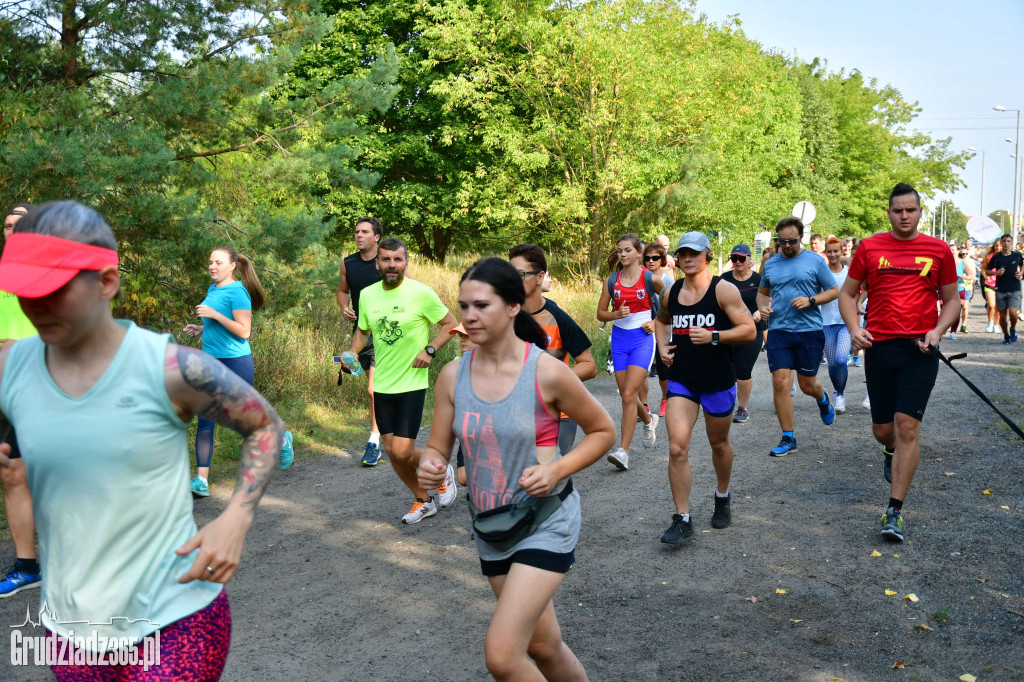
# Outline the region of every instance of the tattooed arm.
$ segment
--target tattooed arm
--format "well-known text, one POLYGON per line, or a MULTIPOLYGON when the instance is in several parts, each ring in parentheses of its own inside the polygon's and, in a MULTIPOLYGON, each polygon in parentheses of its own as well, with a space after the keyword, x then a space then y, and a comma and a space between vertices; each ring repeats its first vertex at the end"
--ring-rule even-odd
POLYGON ((169 343, 165 359, 165 378, 168 394, 182 420, 187 422, 194 415, 204 417, 243 435, 237 482, 233 495, 226 509, 213 521, 204 527, 177 551, 180 555, 188 554, 199 548, 199 553, 191 568, 179 581, 184 583, 196 579, 227 583, 232 576, 241 556, 245 536, 253 520, 256 508, 276 468, 284 432, 283 423, 263 396, 219 361, 196 349, 169 343))

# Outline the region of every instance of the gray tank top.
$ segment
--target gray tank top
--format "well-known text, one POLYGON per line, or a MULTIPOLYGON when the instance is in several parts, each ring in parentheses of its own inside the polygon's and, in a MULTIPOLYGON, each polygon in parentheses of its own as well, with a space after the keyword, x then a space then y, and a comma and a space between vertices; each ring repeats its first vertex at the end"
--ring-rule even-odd
MULTIPOLYGON (((461 442, 465 459, 468 493, 471 501, 481 512, 530 497, 518 483, 523 470, 538 463, 537 445, 556 445, 559 415, 550 415, 540 397, 536 374, 537 363, 544 351, 531 344, 527 344, 527 352, 521 373, 511 392, 501 400, 492 402, 480 399, 472 389, 471 370, 475 350, 461 359, 456 378, 453 429, 461 442)), ((475 538, 481 559, 489 561, 503 559, 522 549, 537 549, 566 554, 573 550, 577 542, 580 525, 579 494, 574 490, 555 513, 544 522, 536 532, 505 552, 499 552, 479 538, 475 538)))

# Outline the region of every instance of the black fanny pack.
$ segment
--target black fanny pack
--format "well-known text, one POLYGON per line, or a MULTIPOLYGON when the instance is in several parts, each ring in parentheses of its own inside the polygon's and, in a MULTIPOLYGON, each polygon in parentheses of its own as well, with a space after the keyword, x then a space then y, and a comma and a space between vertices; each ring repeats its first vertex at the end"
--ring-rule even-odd
POLYGON ((570 479, 559 493, 541 498, 530 498, 481 512, 470 502, 469 506, 474 532, 483 540, 499 551, 506 551, 535 532, 543 522, 558 510, 562 503, 573 491, 572 479, 570 479))

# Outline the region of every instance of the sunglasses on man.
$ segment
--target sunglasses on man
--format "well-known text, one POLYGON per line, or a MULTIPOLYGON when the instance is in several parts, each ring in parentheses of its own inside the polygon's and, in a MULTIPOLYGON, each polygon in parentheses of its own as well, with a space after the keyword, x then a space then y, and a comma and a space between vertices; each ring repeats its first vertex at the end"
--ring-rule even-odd
POLYGON ((800 242, 800 238, 779 238, 778 243, 782 245, 789 246, 794 245, 800 242))

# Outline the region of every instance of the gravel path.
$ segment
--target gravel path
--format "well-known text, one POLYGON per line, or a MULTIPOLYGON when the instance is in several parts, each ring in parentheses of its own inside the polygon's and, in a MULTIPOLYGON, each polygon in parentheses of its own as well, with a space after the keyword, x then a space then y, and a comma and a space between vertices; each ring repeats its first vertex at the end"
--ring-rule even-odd
MULTIPOLYGON (((982 680, 1024 679, 1024 551, 1021 546, 1024 444, 944 366, 925 418, 920 465, 906 505, 908 543, 896 547, 881 540, 877 532, 888 493, 864 400, 863 370, 851 368, 847 413, 825 428, 810 398, 796 396, 797 452, 779 460, 766 454, 779 440, 764 354, 756 367, 750 422, 734 426, 733 526, 717 532, 710 529, 714 480, 707 443, 699 423, 690 456, 694 470, 693 513, 697 535, 685 548, 670 548, 658 542, 673 513, 666 475, 668 445, 663 425, 656 446, 644 450, 637 428, 630 472, 618 472, 603 460, 574 478, 585 507, 576 564, 555 597, 563 633, 594 680, 955 680, 967 672, 982 680)), ((481 647, 494 602, 471 543, 464 501, 411 528, 398 523, 410 497, 387 465, 368 470, 358 467, 358 452, 312 458, 300 455, 292 469, 277 475, 250 535, 242 565, 229 590, 234 618, 233 643, 224 680, 488 680, 481 647)), ((969 352, 958 366, 1019 422, 1024 422, 1022 352, 1024 345, 1002 346, 999 334, 986 334, 976 318, 968 335, 943 344, 944 353, 969 352)), ((36 596, 22 594, 0 603, 0 622, 19 623, 36 596)), ((603 374, 589 386, 618 422, 618 398, 613 380, 603 374)), ((197 519, 205 523, 224 506, 229 490, 196 503, 197 519)), ((0 679, 51 679, 45 669, 12 668, 5 662, 0 679)), ((12 555, 9 541, 0 552, 12 555)))

